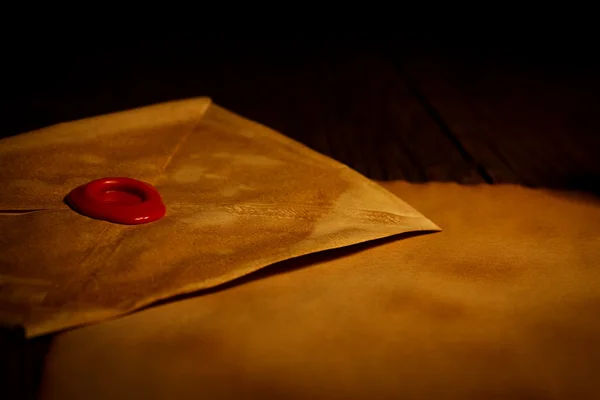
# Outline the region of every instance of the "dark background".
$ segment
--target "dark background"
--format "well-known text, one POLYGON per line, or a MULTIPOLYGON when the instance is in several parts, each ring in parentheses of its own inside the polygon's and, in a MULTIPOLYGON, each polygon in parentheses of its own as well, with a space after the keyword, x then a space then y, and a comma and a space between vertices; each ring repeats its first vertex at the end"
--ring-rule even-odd
POLYGON ((1 135, 8 136, 56 123, 169 100, 204 95, 212 97, 216 103, 273 128, 352 167, 371 178, 384 180, 403 179, 411 181, 455 181, 463 183, 513 183, 562 189, 597 190, 600 165, 596 158, 600 144, 598 115, 598 81, 595 39, 589 32, 566 35, 563 31, 533 30, 534 34, 509 37, 483 32, 413 34, 382 39, 267 39, 211 40, 186 37, 157 40, 138 38, 84 40, 40 36, 30 42, 7 45, 9 73, 5 75, 5 114, 1 135))
MULTIPOLYGON (((210 96, 217 104, 271 127, 358 170, 370 178, 384 180, 405 179, 413 182, 452 181, 468 184, 489 183, 511 183, 600 194, 600 144, 598 60, 593 32, 565 34, 566 28, 510 37, 466 30, 463 34, 440 33, 400 35, 375 39, 322 38, 318 40, 282 39, 213 40, 184 37, 158 40, 143 38, 79 38, 76 31, 67 36, 39 35, 31 39, 4 40, 3 115, 0 136, 9 136, 56 123, 164 101, 196 96, 210 96)), ((20 330, 5 331, 0 348, 6 391, 34 394, 50 337, 25 341, 20 330)))

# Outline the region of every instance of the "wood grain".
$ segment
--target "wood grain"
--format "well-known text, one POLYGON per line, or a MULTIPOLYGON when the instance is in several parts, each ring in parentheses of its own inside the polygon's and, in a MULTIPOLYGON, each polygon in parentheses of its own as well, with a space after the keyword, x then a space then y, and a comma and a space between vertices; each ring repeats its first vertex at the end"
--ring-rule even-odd
POLYGON ((467 64, 446 59, 408 59, 404 64, 407 74, 429 104, 436 110, 452 132, 469 153, 486 169, 495 182, 509 182, 564 189, 594 190, 600 179, 600 164, 597 160, 597 155, 600 150, 600 122, 597 117, 600 106, 598 91, 600 87, 592 75, 573 76, 573 69, 567 72, 538 65, 505 64, 493 63, 488 60, 475 60, 471 58, 467 64))
POLYGON ((143 41, 115 47, 105 46, 70 55, 66 50, 50 62, 37 59, 33 53, 12 68, 23 71, 16 90, 10 93, 1 135, 6 136, 60 122, 180 98, 209 95, 219 104, 282 132, 316 150, 337 159, 371 178, 387 180, 402 179, 414 182, 434 180, 467 183, 519 183, 527 185, 596 191, 600 175, 600 163, 596 158, 600 145, 600 110, 598 73, 587 70, 563 74, 549 67, 549 62, 529 66, 517 59, 506 60, 488 59, 461 53, 414 52, 402 43, 369 43, 357 41, 341 41, 323 44, 306 41, 228 42, 187 40, 183 41, 143 41), (45 67, 35 69, 43 61, 45 67))
POLYGON ((282 132, 318 151, 333 157, 373 179, 404 179, 415 182, 434 180, 452 180, 469 183, 481 182, 482 178, 471 160, 465 157, 448 138, 410 90, 404 79, 389 61, 370 48, 337 46, 320 48, 297 46, 291 48, 274 44, 261 48, 202 46, 194 42, 180 42, 119 49, 78 58, 68 65, 69 71, 56 75, 50 89, 31 96, 21 95, 13 105, 13 133, 54 123, 178 98, 206 95, 213 97, 215 102, 282 132))

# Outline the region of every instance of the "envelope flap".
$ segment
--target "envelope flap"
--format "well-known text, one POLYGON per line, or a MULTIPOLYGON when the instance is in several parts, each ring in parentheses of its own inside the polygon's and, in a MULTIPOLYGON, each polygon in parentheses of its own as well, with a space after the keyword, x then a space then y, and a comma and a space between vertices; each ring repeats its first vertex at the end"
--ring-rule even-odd
POLYGON ((0 193, 0 211, 66 208, 62 199, 72 189, 91 180, 107 176, 126 176, 142 180, 154 180, 168 162, 182 138, 198 123, 211 102, 207 97, 188 100, 172 102, 55 125, 47 128, 0 140, 0 179, 3 183, 3 189, 0 193))

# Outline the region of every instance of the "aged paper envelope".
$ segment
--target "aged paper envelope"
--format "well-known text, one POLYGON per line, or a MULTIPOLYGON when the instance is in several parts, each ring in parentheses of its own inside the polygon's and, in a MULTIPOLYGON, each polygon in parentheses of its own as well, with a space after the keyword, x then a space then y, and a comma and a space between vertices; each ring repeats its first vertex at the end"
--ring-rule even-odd
POLYGON ((438 230, 437 226, 392 194, 346 167, 280 134, 219 107, 205 97, 173 102, 57 125, 0 141, 0 248, 0 321, 5 324, 22 324, 30 337, 114 317, 172 296, 216 286, 281 260, 406 232, 438 230), (153 184, 160 192, 167 207, 167 216, 151 224, 128 226, 91 219, 73 212, 63 201, 71 189, 95 179, 116 176, 130 177, 153 184))

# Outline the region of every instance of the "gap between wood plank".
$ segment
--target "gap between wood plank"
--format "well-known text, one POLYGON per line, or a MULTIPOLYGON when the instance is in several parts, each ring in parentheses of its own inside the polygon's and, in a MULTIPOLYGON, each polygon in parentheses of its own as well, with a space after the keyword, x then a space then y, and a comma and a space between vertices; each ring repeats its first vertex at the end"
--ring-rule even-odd
POLYGON ((443 119, 437 110, 419 90, 412 79, 399 62, 394 62, 395 65, 405 78, 407 86, 410 92, 424 109, 426 112, 438 126, 443 134, 447 137, 464 159, 466 162, 471 163, 475 166, 477 172, 486 183, 490 184, 495 183, 494 180, 484 167, 473 157, 452 131, 447 123, 443 119))

